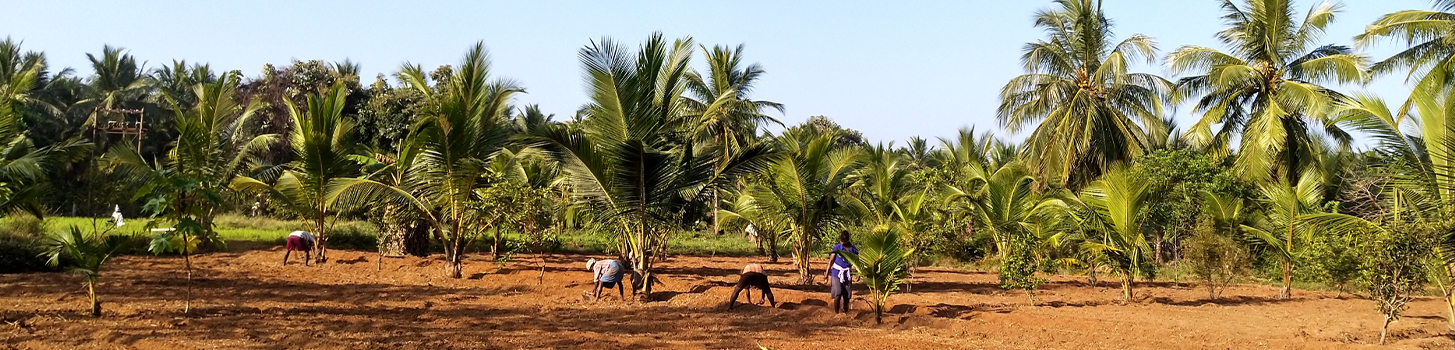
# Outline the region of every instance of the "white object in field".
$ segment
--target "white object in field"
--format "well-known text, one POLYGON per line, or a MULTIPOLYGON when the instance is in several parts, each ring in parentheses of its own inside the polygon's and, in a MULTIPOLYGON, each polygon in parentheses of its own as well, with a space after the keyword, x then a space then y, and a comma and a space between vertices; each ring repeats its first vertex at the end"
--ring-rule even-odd
POLYGON ((315 241, 315 237, 310 233, 305 231, 294 231, 288 236, 297 236, 301 237, 306 240, 310 241, 315 241))
POLYGON ((119 205, 115 205, 115 210, 112 215, 112 217, 115 223, 116 227, 120 227, 125 225, 124 218, 121 212, 120 213, 119 205))
POLYGON ((170 232, 175 231, 175 228, 154 228, 149 230, 151 232, 170 232))
POLYGON ((757 237, 757 232, 755 228, 752 224, 748 224, 745 230, 747 234, 751 236, 752 237, 757 237))

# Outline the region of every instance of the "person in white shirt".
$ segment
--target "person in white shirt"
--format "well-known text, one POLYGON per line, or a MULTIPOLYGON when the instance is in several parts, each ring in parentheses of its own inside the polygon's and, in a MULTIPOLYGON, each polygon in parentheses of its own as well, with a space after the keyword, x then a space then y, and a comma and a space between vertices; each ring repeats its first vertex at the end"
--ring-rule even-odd
POLYGON ((287 237, 285 254, 282 265, 286 266, 290 254, 294 251, 302 251, 305 255, 304 266, 308 266, 311 259, 311 251, 315 242, 315 237, 310 233, 303 231, 294 231, 287 237))
POLYGON ((120 213, 119 205, 116 205, 112 217, 116 227, 120 227, 125 225, 124 218, 121 212, 120 213))

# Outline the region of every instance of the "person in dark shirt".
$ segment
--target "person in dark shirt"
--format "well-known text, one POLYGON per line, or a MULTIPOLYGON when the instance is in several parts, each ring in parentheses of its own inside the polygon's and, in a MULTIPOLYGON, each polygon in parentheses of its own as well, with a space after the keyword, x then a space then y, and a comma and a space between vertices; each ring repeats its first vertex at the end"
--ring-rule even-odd
POLYGON ((839 243, 833 246, 830 258, 831 262, 825 273, 830 282, 830 292, 835 312, 839 314, 842 304, 842 312, 848 312, 851 299, 851 272, 853 267, 842 254, 846 252, 858 255, 858 250, 850 241, 849 231, 841 231, 839 237, 839 243))
MULTIPOLYGON (((766 300, 771 307, 776 307, 776 305, 767 276, 759 264, 753 263, 746 266, 742 272, 730 298, 728 309, 733 309, 739 294, 749 287, 756 288, 761 292, 759 304, 766 300)), ((746 291, 748 303, 753 303, 751 296, 751 290, 746 291)))

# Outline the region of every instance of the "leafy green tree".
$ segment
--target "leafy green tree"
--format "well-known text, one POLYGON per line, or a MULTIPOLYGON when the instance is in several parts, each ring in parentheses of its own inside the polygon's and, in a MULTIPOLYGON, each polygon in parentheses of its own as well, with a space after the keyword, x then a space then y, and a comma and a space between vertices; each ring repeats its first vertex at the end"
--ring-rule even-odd
POLYGON ((1026 74, 1015 77, 1002 88, 997 116, 1000 123, 1011 133, 1017 133, 1038 122, 1026 142, 1025 148, 1039 159, 1037 170, 1044 172, 1043 178, 1065 187, 1075 188, 1094 179, 1112 163, 1130 161, 1148 150, 1149 144, 1146 128, 1162 123, 1163 107, 1170 99, 1173 83, 1153 74, 1128 72, 1132 63, 1140 60, 1149 64, 1155 61, 1157 48, 1154 39, 1138 34, 1116 43, 1112 33, 1112 23, 1103 13, 1101 0, 1057 0, 1055 8, 1037 12, 1034 25, 1047 33, 1047 38, 1024 46, 1022 58, 1026 74))
POLYGON ((332 227, 336 221, 335 210, 328 194, 331 188, 339 186, 339 180, 352 177, 358 174, 358 165, 351 156, 355 146, 353 134, 354 121, 342 115, 349 89, 341 82, 336 82, 324 96, 311 95, 306 98, 306 110, 285 99, 293 125, 289 143, 292 147, 295 161, 288 164, 272 185, 250 177, 242 176, 232 179, 230 186, 235 190, 246 193, 265 193, 289 211, 302 218, 308 231, 317 235, 316 262, 326 262, 327 244, 332 227))
POLYGON ((1347 145, 1351 137, 1327 113, 1341 95, 1322 84, 1360 83, 1367 78, 1368 59, 1341 45, 1318 45, 1319 41, 1342 7, 1337 1, 1322 2, 1311 8, 1306 17, 1298 22, 1291 0, 1249 1, 1242 7, 1230 0, 1222 3, 1226 28, 1216 36, 1230 51, 1198 46, 1183 46, 1166 57, 1169 73, 1175 76, 1194 74, 1178 80, 1178 98, 1197 98, 1194 111, 1202 116, 1184 135, 1194 145, 1227 151, 1235 135, 1241 135, 1233 171, 1249 179, 1283 178, 1286 182, 1297 182, 1302 172, 1317 161, 1317 129, 1347 145))
POLYGON ((127 237, 118 235, 109 235, 104 232, 83 233, 79 227, 73 226, 70 229, 58 235, 50 237, 50 241, 46 245, 46 255, 51 266, 60 266, 64 263, 67 269, 84 277, 88 295, 91 305, 91 316, 96 317, 101 316, 101 304, 95 288, 100 276, 102 268, 111 257, 121 253, 127 246, 127 237))
POLYGON ((1250 190, 1216 158, 1192 149, 1160 149, 1144 154, 1130 169, 1152 186, 1151 204, 1147 213, 1152 240, 1154 261, 1161 264, 1171 259, 1165 252, 1177 252, 1182 239, 1191 235, 1203 221, 1205 192, 1238 196, 1251 195, 1250 190))
POLYGON ((866 287, 870 290, 870 302, 874 307, 876 323, 882 323, 882 315, 889 296, 898 289, 908 276, 908 260, 914 249, 903 247, 899 242, 899 235, 896 229, 890 229, 871 234, 857 245, 861 252, 857 253, 837 251, 855 268, 866 287))

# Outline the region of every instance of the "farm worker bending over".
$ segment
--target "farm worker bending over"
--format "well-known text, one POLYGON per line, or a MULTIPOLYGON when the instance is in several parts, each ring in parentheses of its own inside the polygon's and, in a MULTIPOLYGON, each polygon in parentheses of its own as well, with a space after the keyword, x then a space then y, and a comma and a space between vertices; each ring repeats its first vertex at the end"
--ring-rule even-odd
POLYGON ((303 231, 293 231, 287 238, 285 255, 283 261, 283 266, 287 264, 289 256, 293 251, 302 251, 305 255, 304 266, 308 266, 311 255, 311 250, 315 242, 315 237, 310 233, 303 231))
MULTIPOLYGON (((762 293, 758 304, 761 305, 764 300, 768 301, 771 307, 776 307, 776 302, 774 299, 768 279, 761 265, 754 263, 746 265, 741 273, 738 281, 731 295, 728 309, 731 310, 735 306, 736 300, 740 293, 748 287, 757 288, 762 293)), ((748 303, 752 303, 751 290, 746 291, 748 303)))
MULTIPOLYGON (((603 288, 608 289, 616 287, 621 298, 625 300, 623 277, 626 271, 620 262, 611 259, 597 260, 593 258, 587 261, 587 269, 593 272, 593 276, 594 290, 593 294, 595 301, 599 301, 603 288)), ((632 293, 635 295, 635 288, 632 293)))
POLYGON ((851 274, 852 266, 842 254, 846 252, 856 254, 860 252, 850 241, 849 231, 841 231, 839 237, 839 243, 832 247, 831 262, 825 274, 830 281, 830 292, 836 314, 840 311, 841 304, 843 312, 848 312, 851 296, 851 274))

